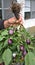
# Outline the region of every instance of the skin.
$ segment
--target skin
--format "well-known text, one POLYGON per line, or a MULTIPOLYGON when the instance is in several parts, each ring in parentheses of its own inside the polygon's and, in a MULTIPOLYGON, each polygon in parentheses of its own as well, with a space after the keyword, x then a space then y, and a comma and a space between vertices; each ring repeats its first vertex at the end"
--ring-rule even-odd
POLYGON ((4 21, 4 27, 7 28, 11 26, 18 25, 16 24, 21 25, 22 25, 22 17, 20 16, 18 21, 15 17, 13 17, 9 19, 4 21))

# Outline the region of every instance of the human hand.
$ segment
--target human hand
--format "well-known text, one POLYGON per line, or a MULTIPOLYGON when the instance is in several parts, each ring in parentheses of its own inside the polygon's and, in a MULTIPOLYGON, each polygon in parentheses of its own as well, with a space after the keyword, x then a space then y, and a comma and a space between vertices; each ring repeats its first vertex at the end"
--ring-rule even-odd
POLYGON ((18 21, 15 17, 9 19, 4 22, 4 27, 7 28, 11 26, 18 25, 16 24, 20 25, 24 24, 22 22, 22 17, 20 16, 18 21))
POLYGON ((14 17, 9 19, 8 20, 8 24, 11 26, 18 25, 16 24, 21 25, 23 24, 21 15, 18 20, 14 17))
POLYGON ((19 20, 16 21, 17 24, 22 25, 23 25, 22 17, 20 15, 19 20))
POLYGON ((4 21, 4 28, 7 28, 13 25, 13 24, 16 19, 17 18, 13 17, 9 19, 4 21))

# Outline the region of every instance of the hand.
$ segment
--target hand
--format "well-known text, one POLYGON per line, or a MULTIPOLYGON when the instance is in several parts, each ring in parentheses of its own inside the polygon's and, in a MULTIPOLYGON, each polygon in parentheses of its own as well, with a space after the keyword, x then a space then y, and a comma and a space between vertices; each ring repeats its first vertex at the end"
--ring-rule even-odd
POLYGON ((9 19, 5 21, 4 22, 4 27, 7 28, 11 26, 19 24, 20 25, 22 25, 22 17, 20 16, 18 21, 15 17, 9 19))
POLYGON ((4 28, 7 28, 13 25, 13 24, 16 19, 14 16, 13 18, 11 18, 7 20, 4 21, 4 28))
POLYGON ((23 24, 22 17, 20 15, 19 20, 16 21, 16 23, 22 25, 23 24))

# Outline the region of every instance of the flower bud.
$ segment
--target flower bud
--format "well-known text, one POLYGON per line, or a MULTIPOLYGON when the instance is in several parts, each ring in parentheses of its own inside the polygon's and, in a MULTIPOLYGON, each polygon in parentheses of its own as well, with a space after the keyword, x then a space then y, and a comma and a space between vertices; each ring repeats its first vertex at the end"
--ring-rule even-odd
POLYGON ((9 34, 12 35, 14 31, 13 30, 9 30, 9 34))
POLYGON ((12 44, 12 39, 8 39, 8 44, 12 44))
POLYGON ((28 39, 27 38, 26 42, 29 46, 30 44, 30 40, 28 39))
POLYGON ((16 53, 13 53, 13 57, 15 58, 16 57, 16 53))
POLYGON ((24 50, 24 46, 22 45, 20 45, 20 50, 23 51, 24 50))

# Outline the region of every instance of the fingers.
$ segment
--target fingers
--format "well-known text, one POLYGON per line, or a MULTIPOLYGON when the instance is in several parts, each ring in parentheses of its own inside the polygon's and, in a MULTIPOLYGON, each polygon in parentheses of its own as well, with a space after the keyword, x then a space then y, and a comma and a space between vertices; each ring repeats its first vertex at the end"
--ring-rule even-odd
POLYGON ((22 22, 22 17, 20 15, 19 20, 14 19, 16 18, 11 18, 6 21, 5 24, 5 28, 15 25, 18 25, 16 24, 20 25, 24 24, 22 22))
POLYGON ((20 15, 19 22, 22 22, 22 17, 20 15))

